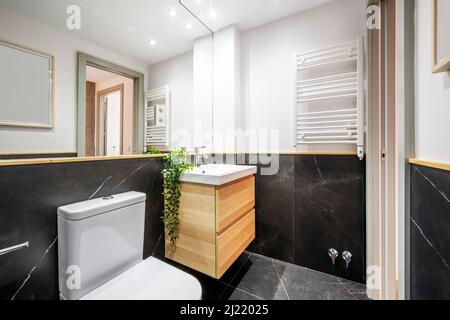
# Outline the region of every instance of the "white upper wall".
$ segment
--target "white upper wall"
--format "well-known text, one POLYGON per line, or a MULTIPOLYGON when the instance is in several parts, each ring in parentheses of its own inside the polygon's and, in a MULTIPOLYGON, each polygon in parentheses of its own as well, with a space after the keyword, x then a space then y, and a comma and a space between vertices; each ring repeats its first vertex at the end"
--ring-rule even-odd
MULTIPOLYGON (((47 27, 36 22, 1 9, 0 10, 0 39, 50 54, 55 56, 55 126, 52 130, 41 129, 0 127, 0 153, 5 152, 17 153, 44 152, 76 152, 77 124, 77 52, 80 51, 145 74, 147 73, 147 66, 143 64, 95 45, 47 27)), ((3 105, 0 100, 0 107, 8 107, 3 105)), ((25 94, 28 88, 23 88, 25 94)))
MULTIPOLYGON (((295 96, 294 87, 294 54, 330 46, 353 40, 365 33, 365 18, 364 1, 358 0, 338 0, 282 19, 242 33, 241 38, 242 101, 245 115, 245 129, 264 130, 278 129, 280 141, 279 147, 270 146, 271 150, 277 149, 281 152, 288 152, 297 151, 294 147, 294 128, 293 121, 295 96)), ((258 147, 259 151, 264 151, 263 145, 258 147)))
POLYGON ((416 94, 415 119, 416 158, 431 161, 445 163, 450 163, 450 149, 449 145, 450 137, 450 72, 436 74, 432 74, 432 18, 431 1, 423 0, 418 0, 416 3, 416 26, 415 51, 416 61, 415 90, 416 94))
POLYGON ((205 152, 212 152, 213 142, 213 69, 213 48, 212 37, 209 35, 196 40, 194 43, 193 64, 193 100, 194 104, 193 108, 194 130, 193 128, 192 146, 195 147, 205 146, 206 148, 205 152))
POLYGON ((222 153, 232 153, 236 152, 236 139, 234 134, 239 127, 239 121, 242 116, 240 113, 239 96, 240 87, 239 53, 240 31, 234 26, 230 26, 215 33, 214 38, 214 58, 213 95, 214 99, 213 108, 213 125, 214 129, 213 146, 213 152, 222 153))
MULTIPOLYGON (((211 61, 210 39, 206 37, 197 40, 194 45, 193 86, 193 98, 188 94, 191 89, 191 75, 186 68, 192 67, 191 62, 181 56, 150 67, 149 73, 149 90, 169 83, 172 93, 171 132, 186 129, 186 136, 193 137, 193 144, 187 139, 176 144, 188 147, 203 145, 216 152, 251 151, 274 151, 287 152, 298 151, 293 146, 294 129, 293 122, 295 94, 294 89, 294 54, 354 40, 365 32, 365 13, 363 2, 359 0, 338 0, 241 33, 235 27, 229 27, 216 32, 214 38, 214 61, 211 61), (234 141, 234 136, 226 133, 236 129, 243 129, 254 136, 246 139, 247 145, 243 147, 241 135, 237 137, 238 141, 234 141), (211 106, 211 87, 214 83, 214 106, 211 106), (214 82, 211 77, 211 67, 214 63, 214 82), (215 135, 213 141, 209 132, 214 127, 215 135), (256 146, 252 144, 257 136, 260 143, 256 146), (271 129, 278 130, 272 137, 271 129), (268 137, 270 141, 266 142, 264 137, 268 137), (211 147, 214 140, 214 148, 211 147)), ((356 147, 344 146, 332 146, 330 151, 355 151, 356 147)))

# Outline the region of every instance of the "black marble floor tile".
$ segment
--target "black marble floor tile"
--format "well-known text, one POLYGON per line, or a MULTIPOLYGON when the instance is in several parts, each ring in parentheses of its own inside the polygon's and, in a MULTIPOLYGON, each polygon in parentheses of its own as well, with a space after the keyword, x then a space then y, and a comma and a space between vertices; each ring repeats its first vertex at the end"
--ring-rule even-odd
POLYGON ((221 278, 220 281, 232 286, 236 287, 237 285, 241 279, 240 277, 246 273, 252 264, 252 263, 249 259, 249 258, 251 254, 247 252, 243 252, 240 256, 226 272, 221 278))
POLYGON ((356 299, 340 282, 339 278, 326 274, 310 270, 308 273, 308 279, 305 291, 303 298, 305 300, 352 300, 356 299))
POLYGON ((364 301, 371 301, 373 300, 369 298, 365 292, 363 293, 352 293, 352 294, 354 298, 353 300, 364 301))
POLYGON ((362 284, 356 282, 350 281, 346 279, 339 278, 339 283, 348 291, 352 294, 359 295, 359 294, 366 295, 366 286, 362 284))
POLYGON ((227 300, 229 296, 231 296, 234 289, 230 287, 226 284, 222 282, 208 276, 200 274, 193 274, 199 281, 201 285, 202 289, 202 300, 212 301, 227 300))
POLYGON ((213 301, 222 300, 368 300, 364 285, 323 273, 249 252, 244 252, 221 279, 215 279, 165 258, 160 259, 196 277, 201 284, 203 292, 203 299, 213 301))
POLYGON ((298 266, 292 264, 286 263, 276 260, 273 261, 273 262, 279 277, 283 284, 286 290, 287 295, 290 300, 300 300, 303 298, 305 291, 308 278, 308 269, 298 266))
POLYGON ((250 255, 246 262, 246 266, 242 269, 240 271, 233 282, 233 286, 263 299, 272 300, 286 300, 288 297, 271 259, 264 258, 256 255, 250 255))
POLYGON ((303 300, 356 300, 356 298, 348 292, 340 285, 336 283, 323 283, 319 282, 315 283, 309 283, 309 281, 302 299, 303 300))
POLYGON ((234 288, 232 294, 227 299, 232 301, 235 300, 244 300, 248 301, 255 300, 262 300, 262 298, 256 296, 237 288, 234 288))

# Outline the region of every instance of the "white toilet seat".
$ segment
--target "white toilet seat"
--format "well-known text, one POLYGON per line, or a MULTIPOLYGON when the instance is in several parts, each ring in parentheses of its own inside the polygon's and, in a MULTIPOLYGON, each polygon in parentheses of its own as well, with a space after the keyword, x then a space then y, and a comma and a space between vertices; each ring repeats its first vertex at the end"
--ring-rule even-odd
POLYGON ((143 261, 82 297, 81 300, 201 300, 202 294, 201 286, 198 280, 192 276, 174 267, 155 258, 151 257, 143 261))

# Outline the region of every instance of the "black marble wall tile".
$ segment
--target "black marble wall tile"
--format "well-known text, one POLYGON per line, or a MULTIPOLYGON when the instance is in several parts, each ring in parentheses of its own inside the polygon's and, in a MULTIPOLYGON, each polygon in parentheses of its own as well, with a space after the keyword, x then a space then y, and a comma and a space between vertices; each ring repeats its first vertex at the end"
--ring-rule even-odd
POLYGON ((411 205, 410 228, 410 278, 411 298, 420 300, 431 299, 435 300, 450 299, 450 183, 450 172, 421 166, 413 165, 411 169, 411 205))
POLYGON ((162 197, 161 159, 155 158, 134 159, 35 165, 0 167, 0 249, 24 242, 29 241, 30 247, 0 257, 0 299, 58 299, 57 241, 56 210, 60 206, 102 196, 130 191, 145 192, 147 196, 144 256, 148 257, 152 254, 162 229, 160 218, 163 206, 162 197))
POLYGON ((280 260, 293 263, 295 262, 294 253, 293 203, 294 177, 294 157, 290 155, 276 155, 272 156, 262 155, 247 155, 246 159, 246 163, 250 165, 258 165, 258 171, 255 181, 255 186, 256 202, 255 206, 256 214, 256 239, 251 245, 248 250, 253 252, 280 260))
MULTIPOLYGON (((252 154, 246 155, 245 164, 258 165, 258 172, 256 179, 256 239, 247 250, 263 255, 363 283, 365 282, 365 162, 361 162, 354 156, 335 156, 325 155, 321 156, 303 155, 261 155, 252 154), (354 255, 348 270, 345 266, 345 262, 340 258, 334 267, 328 255, 328 248, 335 248, 341 253, 346 250, 354 255)), ((237 158, 237 163, 242 164, 242 159, 237 158)))
POLYGON ((305 267, 359 282, 365 282, 365 233, 364 172, 365 164, 353 156, 324 156, 303 155, 295 157, 294 223, 295 245, 295 263, 305 267), (344 250, 352 253, 353 259, 348 269, 346 269, 344 260, 339 256, 334 267, 328 255, 329 248, 335 248, 341 255, 344 250))
MULTIPOLYGON (((364 165, 354 157, 343 157, 295 155, 244 155, 228 156, 218 155, 206 162, 234 162, 259 166, 256 178, 256 238, 248 250, 259 254, 363 282, 364 256, 364 165), (336 268, 332 268, 327 253, 328 247, 334 247, 340 251, 349 250, 355 255, 349 272, 343 272, 342 263, 336 268)), ((110 194, 114 194, 133 190, 147 193, 147 203, 144 251, 144 256, 164 256, 163 226, 161 220, 163 205, 161 172, 163 165, 161 158, 138 159, 8 167, 0 167, 0 249, 26 241, 30 241, 30 247, 0 258, 0 299, 58 299, 58 291, 56 209, 60 206, 110 194)))

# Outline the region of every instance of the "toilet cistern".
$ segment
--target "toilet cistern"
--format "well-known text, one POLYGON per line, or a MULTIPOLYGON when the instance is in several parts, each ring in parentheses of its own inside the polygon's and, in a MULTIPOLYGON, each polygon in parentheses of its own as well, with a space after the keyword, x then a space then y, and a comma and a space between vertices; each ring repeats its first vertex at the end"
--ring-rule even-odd
POLYGON ((143 260, 143 254, 146 194, 137 192, 128 192, 103 198, 94 199, 65 206, 58 208, 58 260, 60 297, 64 300, 196 300, 201 299, 201 287, 199 281, 192 276, 153 257, 143 260))

